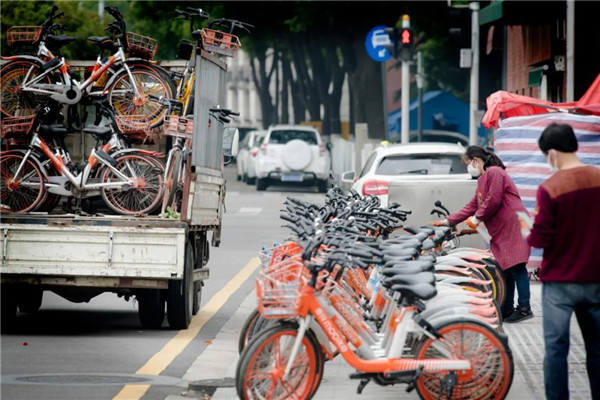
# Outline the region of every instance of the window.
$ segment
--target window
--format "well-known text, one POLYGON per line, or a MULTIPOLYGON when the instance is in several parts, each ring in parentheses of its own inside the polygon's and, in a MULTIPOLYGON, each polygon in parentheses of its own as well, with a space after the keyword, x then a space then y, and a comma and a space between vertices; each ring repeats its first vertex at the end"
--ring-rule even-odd
POLYGON ((306 130, 273 130, 270 135, 269 140, 269 144, 286 144, 290 141, 296 139, 304 141, 312 145, 318 145, 317 137, 315 132, 306 130))
POLYGON ((366 174, 371 168, 373 164, 377 154, 376 152, 373 152, 369 157, 366 162, 360 174, 359 178, 361 178, 366 175, 366 174))
POLYGON ((463 161, 461 154, 412 154, 408 155, 392 155, 384 158, 377 168, 376 175, 386 175, 390 176, 399 175, 409 175, 413 174, 432 175, 462 174, 467 173, 467 168, 463 161))

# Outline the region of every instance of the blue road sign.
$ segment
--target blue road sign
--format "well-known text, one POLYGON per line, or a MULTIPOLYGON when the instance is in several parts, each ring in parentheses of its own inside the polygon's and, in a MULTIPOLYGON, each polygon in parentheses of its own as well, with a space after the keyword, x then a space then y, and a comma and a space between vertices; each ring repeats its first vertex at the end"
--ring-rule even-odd
POLYGON ((365 45, 367 52, 370 57, 376 61, 381 62, 386 61, 391 58, 391 53, 383 46, 392 44, 390 39, 387 33, 385 32, 386 26, 376 26, 369 31, 366 38, 365 45))

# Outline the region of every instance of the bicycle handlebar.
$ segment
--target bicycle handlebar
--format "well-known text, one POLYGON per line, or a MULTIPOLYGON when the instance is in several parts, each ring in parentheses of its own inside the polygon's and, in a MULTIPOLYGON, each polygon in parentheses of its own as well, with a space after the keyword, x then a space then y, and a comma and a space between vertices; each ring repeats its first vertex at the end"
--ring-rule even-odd
POLYGON ((219 18, 221 19, 216 19, 209 22, 208 27, 212 30, 214 25, 225 27, 229 27, 229 33, 233 33, 235 28, 240 28, 250 33, 250 28, 254 28, 254 25, 243 22, 242 21, 223 18, 219 18))

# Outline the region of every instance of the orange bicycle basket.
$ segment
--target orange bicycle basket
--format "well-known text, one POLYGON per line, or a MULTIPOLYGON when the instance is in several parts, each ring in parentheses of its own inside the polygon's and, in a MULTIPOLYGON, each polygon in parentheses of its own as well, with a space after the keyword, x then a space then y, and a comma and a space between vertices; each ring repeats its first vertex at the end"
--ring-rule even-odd
POLYGON ((36 42, 39 40, 42 30, 42 26, 15 26, 8 29, 6 33, 6 40, 8 45, 13 46, 11 45, 31 44, 36 42))
POLYGON ((290 258, 275 264, 272 264, 268 270, 264 269, 260 271, 259 276, 256 281, 256 290, 258 301, 258 310, 264 318, 271 319, 287 319, 296 317, 299 304, 300 293, 307 281, 304 266, 300 260, 295 258, 290 258))
POLYGON ((238 37, 232 34, 205 28, 200 31, 202 42, 202 46, 205 50, 230 57, 234 57, 241 45, 238 37))
POLYGON ((1 131, 1 137, 4 139, 17 139, 21 138, 31 132, 33 124, 35 120, 35 114, 30 116, 18 117, 10 117, 2 119, 0 131, 1 131))

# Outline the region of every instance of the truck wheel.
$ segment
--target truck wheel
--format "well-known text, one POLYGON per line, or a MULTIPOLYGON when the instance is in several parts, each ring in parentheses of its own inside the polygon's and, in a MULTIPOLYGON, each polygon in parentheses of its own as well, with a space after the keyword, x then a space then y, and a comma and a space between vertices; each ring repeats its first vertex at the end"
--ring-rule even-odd
POLYGON ((257 191, 265 191, 268 185, 268 178, 256 178, 256 185, 257 191))
POLYGON ((173 280, 169 281, 168 297, 167 304, 167 316, 171 329, 187 329, 191 320, 193 312, 193 294, 194 290, 193 277, 193 268, 194 266, 192 244, 188 241, 186 244, 185 256, 184 275, 182 280, 173 280))
POLYGON ((3 285, 0 291, 0 301, 1 323, 2 331, 7 331, 11 329, 14 325, 16 319, 17 309, 17 305, 16 292, 12 286, 3 285))
POLYGON ((141 325, 146 329, 157 329, 161 328, 164 319, 165 311, 165 302, 160 289, 144 289, 137 294, 138 306, 138 313, 141 325))
POLYGON ((39 288, 31 287, 27 287, 29 288, 24 288, 20 291, 19 296, 17 303, 19 310, 24 313, 34 313, 38 311, 41 306, 42 302, 43 294, 43 290, 39 288))

